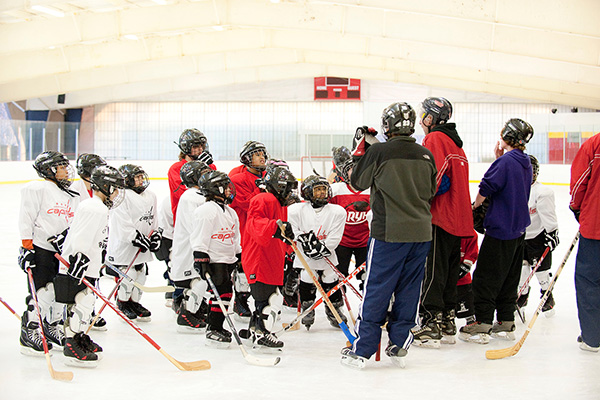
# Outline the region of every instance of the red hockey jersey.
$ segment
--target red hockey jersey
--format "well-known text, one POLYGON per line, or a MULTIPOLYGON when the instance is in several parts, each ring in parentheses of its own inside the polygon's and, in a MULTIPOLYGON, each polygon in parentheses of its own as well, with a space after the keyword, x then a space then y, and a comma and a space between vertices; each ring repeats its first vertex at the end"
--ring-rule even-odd
MULTIPOLYGON (((255 181, 261 177, 255 175, 246 168, 242 171, 235 174, 230 173, 230 178, 235 187, 236 194, 234 200, 230 205, 236 212, 239 218, 241 236, 242 238, 242 247, 244 244, 244 232, 249 205, 252 198, 261 192, 260 191, 255 182, 255 181)), ((260 175, 263 176, 264 172, 260 175)))
POLYGON ((369 235, 369 227, 367 219, 367 213, 370 209, 370 193, 369 189, 362 191, 356 191, 349 185, 344 182, 339 182, 331 185, 333 195, 330 201, 331 204, 338 204, 345 208, 346 212, 346 220, 344 232, 340 245, 351 248, 367 247, 369 235))

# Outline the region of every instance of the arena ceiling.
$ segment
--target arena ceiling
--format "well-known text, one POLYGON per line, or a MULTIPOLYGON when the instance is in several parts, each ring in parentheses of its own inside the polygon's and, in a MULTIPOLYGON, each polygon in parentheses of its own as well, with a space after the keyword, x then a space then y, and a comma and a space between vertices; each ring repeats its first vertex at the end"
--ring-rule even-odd
POLYGON ((336 76, 417 84, 521 98, 537 101, 600 109, 600 0, 434 0, 414 1, 392 0, 13 0, 1 0, 0 5, 0 102, 52 97, 67 93, 66 108, 221 87, 225 90, 232 85, 323 76, 336 76))

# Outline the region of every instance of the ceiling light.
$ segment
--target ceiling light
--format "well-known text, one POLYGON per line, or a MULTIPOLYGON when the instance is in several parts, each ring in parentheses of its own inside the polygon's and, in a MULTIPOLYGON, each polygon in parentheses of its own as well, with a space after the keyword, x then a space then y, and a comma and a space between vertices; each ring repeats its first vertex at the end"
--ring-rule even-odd
POLYGON ((66 15, 62 11, 51 8, 44 6, 39 5, 38 5, 31 6, 31 9, 37 11, 50 15, 57 17, 63 17, 66 15))
POLYGON ((126 34, 128 35, 123 35, 123 38, 130 40, 134 40, 136 41, 140 39, 136 36, 138 35, 130 34, 126 34))

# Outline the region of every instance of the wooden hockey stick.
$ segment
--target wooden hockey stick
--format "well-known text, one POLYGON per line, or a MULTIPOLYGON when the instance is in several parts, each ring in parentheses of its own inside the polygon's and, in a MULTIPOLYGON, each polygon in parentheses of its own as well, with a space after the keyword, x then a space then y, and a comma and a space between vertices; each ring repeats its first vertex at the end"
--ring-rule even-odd
POLYGON ((134 279, 127 275, 117 267, 114 266, 108 263, 105 263, 105 266, 118 274, 121 278, 129 281, 136 287, 142 291, 147 292, 158 292, 162 293, 166 292, 171 293, 175 291, 175 287, 166 285, 164 286, 157 286, 153 287, 145 286, 135 281, 134 279))
POLYGON ((29 286, 34 302, 35 309, 39 320, 39 328, 42 339, 43 347, 48 369, 52 378, 56 380, 65 381, 71 381, 73 378, 73 373, 69 371, 57 371, 54 369, 50 360, 50 354, 48 348, 47 342, 43 328, 43 321, 39 307, 36 290, 31 270, 30 268, 27 268, 26 271, 28 275, 29 286))
POLYGON ((547 246, 544 252, 528 276, 526 280, 518 292, 516 306, 517 313, 522 322, 525 323, 525 314, 518 305, 518 299, 522 294, 524 290, 528 285, 533 276, 540 266, 546 256, 551 249, 547 246))
POLYGON ((352 343, 357 339, 352 335, 347 325, 341 318, 339 314, 327 296, 326 293, 320 284, 316 276, 306 261, 304 257, 297 247, 295 242, 286 237, 284 232, 283 223, 280 219, 276 222, 282 233, 282 237, 289 242, 297 257, 301 262, 303 266, 313 281, 313 282, 335 318, 338 324, 349 341, 352 343))
POLYGON ((513 346, 505 349, 489 350, 485 353, 486 358, 492 360, 505 358, 513 356, 519 351, 530 332, 555 284, 579 238, 580 234, 578 230, 561 264, 555 273, 555 275, 551 281, 548 288, 545 292, 533 316, 531 321, 521 339, 513 346))
POLYGON ((221 299, 216 287, 213 282, 209 273, 204 274, 210 286, 222 312, 224 314, 225 318, 231 329, 234 337, 242 353, 245 360, 249 363, 253 365, 260 366, 272 366, 276 365, 281 361, 280 357, 268 358, 260 358, 253 355, 249 354, 242 343, 238 333, 235 326, 232 321, 221 299))
POLYGON ((9 306, 7 302, 5 302, 0 296, 0 301, 15 317, 20 321, 21 321, 21 317, 9 306))
MULTIPOLYGON (((176 360, 163 349, 139 327, 128 318, 87 280, 84 277, 81 282, 86 286, 107 305, 114 311, 127 323, 143 337, 164 356, 179 369, 183 371, 193 371, 210 369, 211 365, 207 360, 202 360, 190 362, 184 362, 176 360)), ((57 259, 66 266, 69 267, 68 262, 60 255, 57 252, 55 255, 57 259)))

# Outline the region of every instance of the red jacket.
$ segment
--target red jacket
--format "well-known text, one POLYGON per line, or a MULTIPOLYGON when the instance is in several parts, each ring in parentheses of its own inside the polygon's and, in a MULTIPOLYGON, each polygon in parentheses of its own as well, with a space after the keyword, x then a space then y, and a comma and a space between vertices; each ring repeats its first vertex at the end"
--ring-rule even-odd
POLYGON ((285 256, 288 246, 278 239, 272 238, 278 228, 276 222, 278 220, 287 221, 287 208, 282 206, 272 193, 260 193, 250 200, 245 229, 245 240, 242 255, 242 264, 249 283, 259 282, 271 285, 283 286, 283 275, 285 256))
MULTIPOLYGON (((244 231, 250 200, 255 196, 260 193, 260 191, 255 182, 259 177, 250 172, 246 167, 244 170, 235 174, 230 173, 229 176, 235 188, 236 194, 234 199, 230 206, 235 210, 239 218, 241 238, 242 238, 242 246, 244 246, 244 231)), ((260 174, 264 176, 264 172, 260 174)))
POLYGON ((449 179, 450 185, 448 191, 442 194, 436 194, 431 205, 432 223, 453 235, 463 237, 471 236, 473 229, 473 224, 469 183, 469 167, 467 158, 462 148, 462 143, 455 129, 455 124, 449 123, 434 127, 436 130, 427 134, 423 140, 422 145, 431 151, 434 157, 436 166, 438 170, 437 177, 438 190, 445 174, 449 179))
POLYGON ((600 240, 600 207, 598 206, 600 197, 600 134, 596 134, 584 142, 572 162, 571 171, 570 191, 571 197, 570 207, 575 210, 580 210, 580 215, 579 219, 580 227, 580 232, 583 237, 589 239, 600 240))
MULTIPOLYGON (((168 182, 170 191, 171 205, 173 216, 173 224, 175 223, 176 213, 179 200, 183 193, 187 190, 186 186, 182 184, 182 181, 180 175, 180 171, 183 165, 187 162, 185 158, 175 163, 169 168, 168 175, 168 182)), ((213 164, 208 165, 212 170, 216 170, 216 166, 213 164)))

